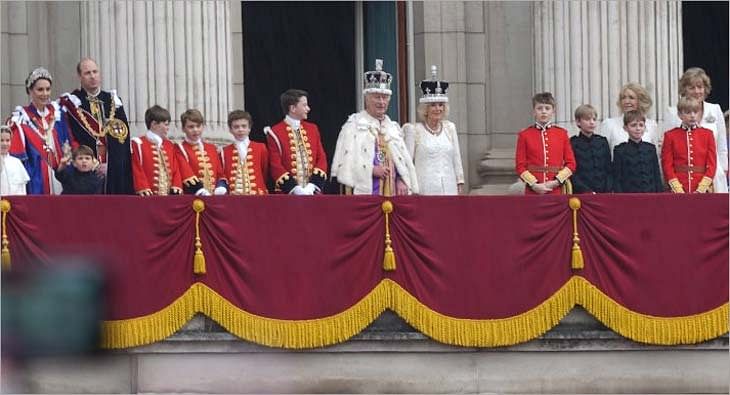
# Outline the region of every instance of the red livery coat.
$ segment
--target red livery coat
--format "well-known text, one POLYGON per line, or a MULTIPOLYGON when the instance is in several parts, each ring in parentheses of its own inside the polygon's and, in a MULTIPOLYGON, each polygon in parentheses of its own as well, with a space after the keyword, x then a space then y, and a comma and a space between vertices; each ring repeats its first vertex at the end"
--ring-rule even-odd
POLYGON ((311 181, 321 189, 327 177, 327 158, 321 142, 319 129, 315 123, 301 121, 299 133, 291 128, 286 122, 282 121, 270 128, 272 132, 267 134, 267 146, 269 154, 269 166, 276 190, 288 193, 296 186, 305 186, 311 181))
MULTIPOLYGON (((529 187, 537 183, 543 183, 553 180, 558 180, 561 184, 567 180, 576 169, 576 162, 567 131, 561 127, 550 125, 543 130, 533 125, 519 132, 516 150, 516 172, 527 185, 526 194, 536 193, 529 187)), ((561 194, 560 188, 554 188, 551 194, 561 194)))
POLYGON ((177 160, 180 166, 181 178, 185 180, 195 179, 200 181, 205 189, 212 194, 219 180, 225 179, 217 148, 214 144, 204 143, 202 151, 197 144, 192 144, 186 141, 175 144, 177 160))
POLYGON ((265 144, 250 141, 243 161, 241 161, 241 155, 235 143, 224 147, 221 153, 223 174, 228 183, 230 194, 235 195, 263 195, 268 193, 266 185, 266 181, 269 170, 269 156, 265 144))
MULTIPOLYGON (((711 182, 715 174, 717 162, 716 145, 712 131, 708 129, 699 127, 688 130, 678 127, 665 132, 661 155, 662 166, 665 178, 672 187, 675 179, 681 184, 684 192, 689 193, 696 192, 704 177, 708 178, 705 183, 711 182)), ((677 192, 673 186, 672 191, 677 192)))
POLYGON ((133 181, 135 193, 140 194, 144 192, 150 192, 155 195, 168 195, 171 191, 175 193, 182 193, 182 182, 180 170, 175 153, 175 148, 173 143, 166 139, 162 143, 159 151, 155 143, 145 136, 132 139, 132 163, 133 181))

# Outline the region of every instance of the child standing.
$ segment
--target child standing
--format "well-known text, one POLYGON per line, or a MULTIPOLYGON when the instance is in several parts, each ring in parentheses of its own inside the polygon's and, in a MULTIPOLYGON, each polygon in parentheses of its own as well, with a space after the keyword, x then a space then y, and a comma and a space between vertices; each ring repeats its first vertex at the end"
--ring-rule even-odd
POLYGON ((145 112, 145 122, 148 130, 145 136, 132 138, 132 165, 134 189, 137 194, 143 196, 159 195, 182 194, 182 183, 180 169, 176 159, 174 144, 166 137, 169 131, 170 113, 165 109, 155 104, 145 112))
POLYGON ((2 125, 0 128, 0 196, 21 195, 26 195, 26 186, 30 178, 25 168, 19 159, 9 155, 9 150, 12 138, 12 130, 9 126, 2 125))
POLYGON ((535 94, 532 100, 535 124, 521 131, 518 136, 516 151, 516 171, 519 176, 526 184, 526 194, 561 194, 560 186, 565 184, 576 169, 576 163, 566 130, 551 123, 555 107, 555 100, 552 94, 548 92, 535 94))
POLYGON ((691 97, 681 97, 677 105, 678 116, 682 122, 681 126, 670 130, 665 133, 661 156, 664 175, 673 193, 701 193, 712 192, 711 188, 716 169, 717 161, 716 145, 712 131, 698 126, 702 114, 700 101, 691 97))
POLYGON ((93 151, 90 147, 83 145, 79 145, 72 153, 72 166, 68 166, 71 157, 65 155, 61 160, 58 167, 55 171, 55 177, 62 184, 63 188, 61 194, 65 195, 72 194, 104 194, 105 177, 101 174, 97 173, 96 168, 98 164, 95 160, 93 151))
POLYGON ((183 131, 185 137, 183 142, 176 144, 176 150, 177 160, 181 168, 181 178, 186 179, 196 179, 185 188, 186 192, 198 195, 224 195, 227 191, 227 184, 223 175, 223 171, 216 146, 202 141, 202 135, 205 121, 201 112, 195 109, 189 109, 180 116, 183 131))
POLYGON ((604 193, 612 191, 611 163, 611 155, 607 138, 594 133, 597 125, 597 112, 594 107, 586 103, 575 110, 575 120, 579 131, 578 135, 571 137, 570 141, 577 163, 576 173, 571 177, 574 193, 604 193))
POLYGON ((613 180, 614 192, 621 193, 656 193, 663 192, 664 188, 661 178, 657 156, 656 145, 641 140, 645 130, 645 116, 637 109, 624 113, 624 128, 629 136, 629 140, 618 145, 614 148, 613 161, 613 180))
POLYGON ((224 176, 228 183, 231 194, 240 195, 267 195, 266 182, 269 172, 269 158, 267 149, 264 144, 251 141, 249 137, 252 125, 252 118, 249 113, 241 110, 235 110, 229 114, 228 119, 229 130, 235 139, 234 143, 223 148, 221 155, 224 176))

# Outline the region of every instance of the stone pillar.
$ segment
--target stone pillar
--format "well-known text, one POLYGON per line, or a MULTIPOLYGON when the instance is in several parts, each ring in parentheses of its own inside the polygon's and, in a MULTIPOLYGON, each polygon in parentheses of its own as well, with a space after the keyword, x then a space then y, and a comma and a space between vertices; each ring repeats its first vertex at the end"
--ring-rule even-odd
POLYGON ((678 99, 678 79, 682 71, 681 1, 543 1, 535 3, 484 3, 485 29, 487 33, 487 95, 485 101, 488 142, 487 149, 479 166, 479 173, 484 184, 480 193, 506 193, 506 185, 517 180, 514 170, 514 151, 517 132, 532 122, 530 98, 536 91, 551 91, 557 98, 555 121, 573 134, 577 132, 573 119, 573 111, 579 104, 589 103, 596 107, 600 119, 616 116, 620 113, 616 103, 621 86, 629 82, 637 82, 646 87, 654 102, 648 116, 660 122, 666 108, 678 99))
POLYGON ((543 1, 534 4, 534 19, 535 61, 534 78, 536 91, 552 91, 558 102, 556 114, 556 121, 576 133, 573 123, 573 111, 580 104, 589 103, 596 107, 600 119, 616 116, 621 113, 616 104, 621 86, 629 82, 637 82, 646 88, 654 102, 647 117, 660 121, 666 108, 678 99, 678 80, 682 71, 681 1, 628 1, 624 2, 606 1, 543 1))
POLYGON ((474 113, 475 123, 483 123, 483 141, 479 146, 469 148, 474 150, 474 160, 482 186, 473 192, 480 194, 506 194, 506 185, 515 182, 517 177, 514 173, 514 157, 516 133, 531 122, 531 108, 530 99, 533 93, 533 81, 528 76, 532 76, 535 66, 533 60, 533 15, 534 2, 487 2, 478 4, 483 7, 484 41, 484 55, 480 64, 475 60, 469 65, 478 64, 483 71, 484 90, 482 102, 475 95, 470 112, 474 113))
MULTIPOLYGON (((439 77, 449 82, 449 89, 448 93, 450 109, 449 119, 456 124, 458 135, 467 189, 471 186, 473 180, 470 176, 469 156, 470 135, 467 117, 468 109, 467 91, 468 93, 467 64, 462 60, 472 56, 466 49, 467 41, 467 34, 465 26, 465 6, 464 2, 438 1, 429 2, 413 2, 414 16, 414 70, 416 86, 411 88, 416 90, 416 97, 420 97, 420 83, 423 79, 430 78, 430 65, 437 65, 439 69, 439 77)), ((416 118, 409 122, 417 122, 416 118)))
POLYGON ((11 2, 0 2, 0 48, 2 52, 0 62, 2 90, 0 97, 0 117, 4 120, 17 105, 25 105, 30 101, 25 91, 24 81, 33 68, 40 66, 47 68, 54 77, 52 95, 56 96, 73 89, 79 83, 74 69, 80 53, 78 28, 79 22, 79 4, 75 2, 29 2, 13 1, 11 2))
POLYGON ((230 2, 230 27, 231 33, 228 40, 229 52, 232 58, 231 81, 232 85, 231 110, 236 109, 244 109, 245 102, 244 87, 244 73, 243 28, 242 24, 243 20, 241 2, 237 1, 235 2, 230 2))
POLYGON ((102 71, 103 85, 106 89, 116 88, 124 103, 132 130, 137 134, 144 133, 144 111, 155 103, 166 108, 171 112, 171 137, 181 136, 179 117, 188 108, 198 108, 206 118, 206 138, 224 139, 228 136, 226 122, 232 97, 231 4, 225 1, 190 1, 186 2, 166 1, 110 1, 81 3, 81 54, 96 59, 102 71))

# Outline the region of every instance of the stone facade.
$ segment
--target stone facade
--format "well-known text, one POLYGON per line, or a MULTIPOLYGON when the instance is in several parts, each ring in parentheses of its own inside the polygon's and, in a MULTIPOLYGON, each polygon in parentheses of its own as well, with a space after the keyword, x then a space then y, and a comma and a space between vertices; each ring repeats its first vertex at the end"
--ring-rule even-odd
MULTIPOLYGON (((552 90, 558 101, 556 121, 573 131, 571 111, 580 103, 591 103, 598 109, 600 118, 618 115, 615 103, 621 84, 635 80, 647 88, 655 102, 649 117, 659 120, 668 104, 677 100, 677 81, 682 70, 681 1, 656 1, 558 1, 524 2, 435 1, 413 2, 413 91, 409 97, 418 97, 417 83, 426 76, 430 64, 440 65, 442 77, 450 81, 451 117, 458 129, 468 187, 475 193, 506 193, 506 186, 517 179, 513 169, 516 133, 531 122, 530 97, 537 91, 552 90)), ((105 87, 115 87, 125 101, 134 133, 143 132, 143 110, 156 103, 170 109, 174 120, 188 107, 200 108, 206 114, 213 140, 227 140, 225 117, 229 109, 244 106, 243 57, 243 34, 240 2, 220 1, 106 2, 65 2, 0 2, 2 65, 0 108, 6 116, 15 105, 28 101, 22 84, 30 69, 43 64, 55 75, 54 94, 72 90, 77 84, 74 67, 81 55, 96 57, 102 69, 105 87)), ((172 137, 179 137, 178 125, 172 124, 172 137)))

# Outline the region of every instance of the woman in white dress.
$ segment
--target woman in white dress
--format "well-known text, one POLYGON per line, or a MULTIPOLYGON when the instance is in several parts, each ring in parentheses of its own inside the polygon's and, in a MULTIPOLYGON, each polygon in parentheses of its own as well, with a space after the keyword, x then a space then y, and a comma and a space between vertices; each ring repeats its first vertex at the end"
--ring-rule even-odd
MULTIPOLYGON (((702 68, 693 67, 686 70, 679 81, 679 94, 683 97, 693 97, 702 103, 702 119, 699 126, 712 131, 717 145, 717 168, 713 182, 713 192, 728 193, 728 147, 726 127, 722 110, 718 104, 709 103, 705 101, 711 90, 711 82, 709 77, 702 68)), ((678 117, 676 106, 670 106, 665 113, 661 129, 662 133, 660 144, 663 139, 663 133, 681 125, 681 121, 678 117)))
MULTIPOLYGON (((653 103, 651 98, 645 88, 637 83, 628 83, 622 87, 616 104, 620 111, 621 115, 611 118, 607 118, 601 123, 598 133, 608 139, 611 155, 615 146, 628 141, 629 135, 624 129, 623 114, 629 111, 636 110, 640 111, 646 116, 653 103)), ((657 122, 651 118, 646 118, 644 135, 642 136, 642 140, 657 145, 659 138, 657 134, 657 122)), ((656 157, 659 157, 659 149, 656 157)))
POLYGON ((421 88, 424 95, 420 98, 417 111, 420 122, 413 124, 408 123, 403 126, 406 145, 414 161, 420 194, 427 195, 455 195, 463 193, 464 177, 457 132, 454 123, 447 120, 449 110, 447 93, 448 82, 437 80, 437 67, 432 65, 432 79, 421 81, 421 88))

